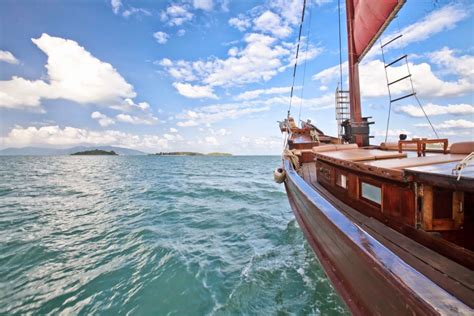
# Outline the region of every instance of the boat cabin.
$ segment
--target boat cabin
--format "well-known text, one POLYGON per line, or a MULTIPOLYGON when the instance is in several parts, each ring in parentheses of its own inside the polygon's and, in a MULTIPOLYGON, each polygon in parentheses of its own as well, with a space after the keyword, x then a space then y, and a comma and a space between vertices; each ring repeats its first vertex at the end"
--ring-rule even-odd
POLYGON ((417 152, 417 146, 407 146, 399 153, 399 146, 384 146, 365 148, 360 148, 355 144, 328 144, 314 147, 310 150, 293 150, 299 158, 300 165, 307 168, 300 168, 301 172, 308 172, 307 177, 324 188, 338 200, 350 206, 360 213, 378 220, 402 233, 456 261, 474 267, 472 253, 466 258, 464 248, 474 252, 474 166, 467 166, 458 181, 452 169, 469 154, 474 151, 474 142, 452 144, 449 151, 445 149, 427 153, 426 149, 420 156, 417 152))

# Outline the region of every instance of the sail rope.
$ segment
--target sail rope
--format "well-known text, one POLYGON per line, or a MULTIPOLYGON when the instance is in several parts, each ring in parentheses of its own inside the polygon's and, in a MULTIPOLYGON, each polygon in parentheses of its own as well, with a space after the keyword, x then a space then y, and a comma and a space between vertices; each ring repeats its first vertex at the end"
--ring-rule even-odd
POLYGON ((453 168, 452 173, 456 175, 457 175, 457 181, 459 181, 460 180, 462 171, 466 168, 471 161, 474 160, 474 152, 472 152, 467 156, 453 168))
POLYGON ((308 29, 306 37, 306 47, 304 59, 303 73, 302 84, 300 99, 300 104, 299 108, 298 121, 299 123, 301 120, 301 113, 303 102, 304 93, 305 81, 306 71, 307 61, 309 46, 309 42, 311 27, 312 13, 310 7, 309 11, 308 28, 308 29))
MULTIPOLYGON (((406 60, 406 65, 408 70, 411 89, 414 97, 434 133, 437 139, 439 136, 431 121, 424 108, 415 91, 408 60, 406 60)), ((404 46, 401 28, 399 22, 398 15, 394 18, 397 24, 398 32, 400 35, 400 40, 402 43, 401 45, 404 55, 407 56, 405 49, 405 44, 404 46)), ((389 108, 386 126, 385 142, 387 142, 391 113, 391 108, 392 102, 389 103, 389 108)), ((385 72, 387 81, 388 84, 388 77, 387 72, 385 72)), ((391 100, 389 85, 387 86, 389 91, 389 96, 391 100)), ((380 40, 381 46, 383 41, 380 40)), ((384 62, 385 64, 385 59, 384 62)))
POLYGON ((290 94, 290 98, 288 112, 287 116, 289 119, 291 110, 294 89, 296 76, 296 72, 298 61, 299 52, 301 39, 302 29, 304 21, 304 16, 306 4, 306 0, 304 0, 301 18, 301 22, 300 22, 298 38, 296 53, 295 62, 293 72, 292 84, 290 94))

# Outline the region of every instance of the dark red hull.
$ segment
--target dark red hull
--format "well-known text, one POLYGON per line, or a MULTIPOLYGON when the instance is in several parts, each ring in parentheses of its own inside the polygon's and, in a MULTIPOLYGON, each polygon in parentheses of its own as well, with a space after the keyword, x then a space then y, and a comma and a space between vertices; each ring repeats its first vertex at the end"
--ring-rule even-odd
POLYGON ((289 162, 285 160, 284 164, 286 175, 285 185, 291 207, 299 224, 312 248, 318 257, 326 273, 341 296, 353 314, 360 315, 374 314, 391 315, 436 314, 472 314, 473 310, 434 283, 403 260, 379 242, 342 212, 335 207, 321 194, 302 179, 294 170, 289 162))

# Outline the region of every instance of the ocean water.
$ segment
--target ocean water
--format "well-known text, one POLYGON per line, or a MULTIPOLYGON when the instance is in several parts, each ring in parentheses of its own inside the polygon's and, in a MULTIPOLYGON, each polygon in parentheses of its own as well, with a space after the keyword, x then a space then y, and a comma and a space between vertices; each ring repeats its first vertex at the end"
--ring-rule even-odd
POLYGON ((168 157, 156 156, 118 157, 96 156, 58 157, 0 157, 0 314, 49 314, 166 315, 226 315, 311 314, 334 315, 347 314, 347 310, 333 289, 303 236, 290 209, 283 186, 272 182, 272 171, 279 163, 279 157, 168 157))

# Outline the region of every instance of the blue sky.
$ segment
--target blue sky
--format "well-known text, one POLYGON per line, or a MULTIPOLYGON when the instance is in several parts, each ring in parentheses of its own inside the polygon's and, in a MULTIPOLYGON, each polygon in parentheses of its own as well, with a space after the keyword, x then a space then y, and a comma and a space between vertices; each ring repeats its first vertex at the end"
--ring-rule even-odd
MULTIPOLYGON (((187 150, 204 152, 223 151, 238 154, 280 154, 282 139, 276 123, 287 114, 302 0, 252 1, 203 0, 159 1, 15 1, 3 0, 0 6, 0 148, 29 146, 66 147, 77 145, 117 145, 152 152, 187 150)), ((474 6, 468 1, 449 1, 409 0, 381 39, 403 32, 403 37, 387 51, 387 60, 407 53, 416 92, 440 135, 449 137, 451 142, 474 139, 474 93, 474 6)), ((311 118, 326 134, 336 134, 334 107, 334 92, 338 84, 339 58, 337 16, 337 0, 312 0, 307 7, 292 112, 297 119, 301 107, 301 119, 311 118), (306 74, 303 78, 304 59, 306 59, 306 74)), ((388 108, 387 86, 378 42, 360 65, 363 115, 373 117, 372 133, 375 144, 384 140, 388 108)), ((389 134, 394 141, 402 131, 412 137, 433 137, 415 99, 411 98, 393 105, 389 134)), ((406 67, 402 64, 389 70, 392 81, 406 73, 406 67)), ((396 95, 402 95, 410 89, 402 83, 391 90, 396 95)), ((343 37, 343 60, 347 59, 346 41, 343 37)))

